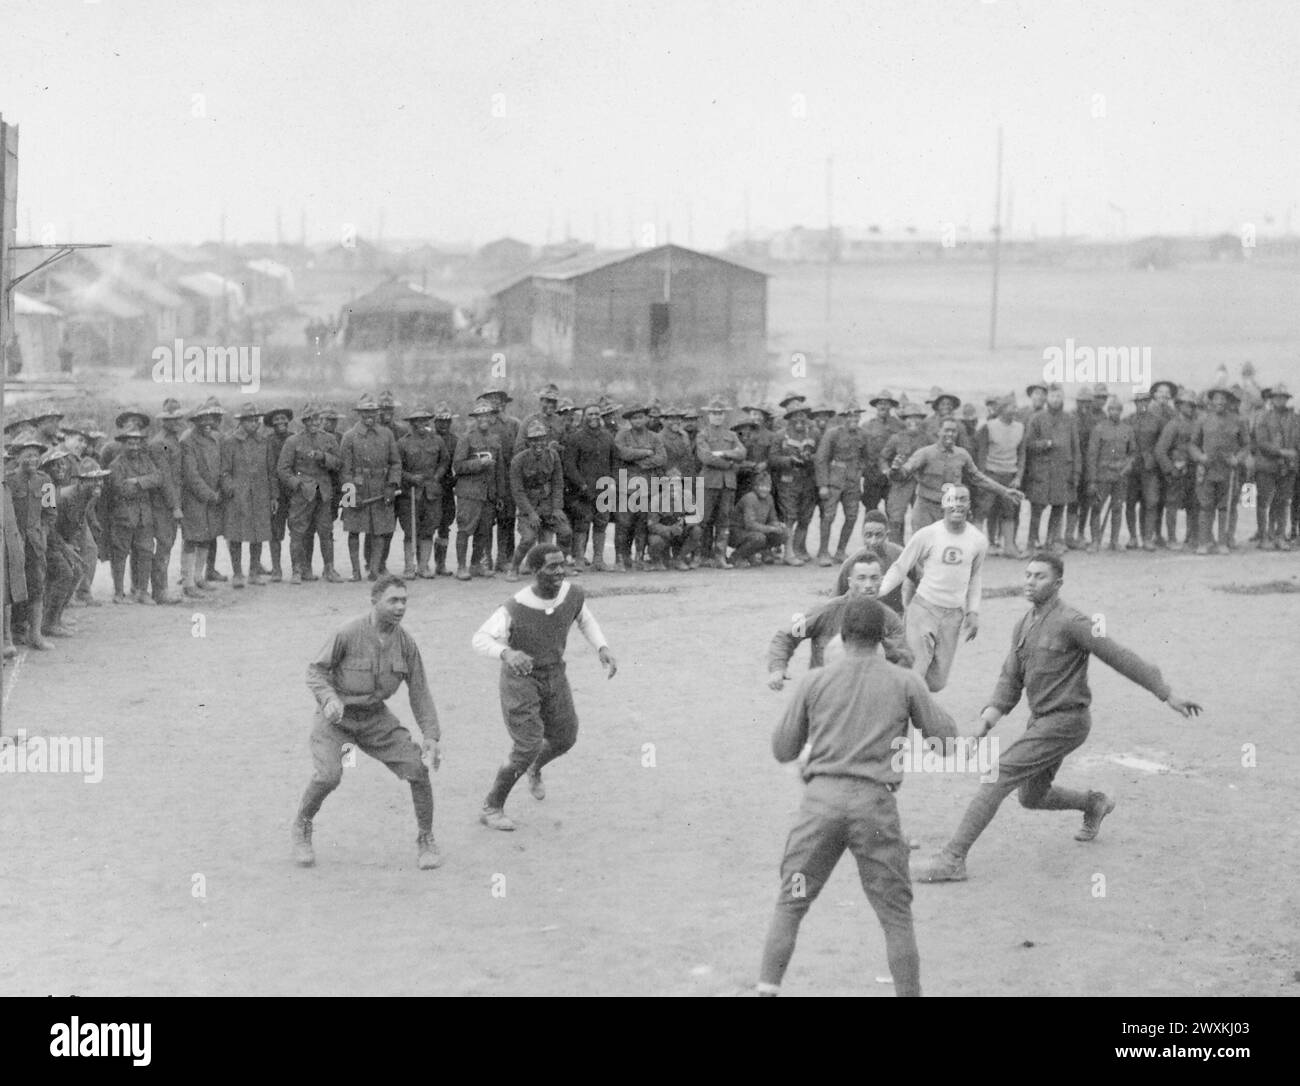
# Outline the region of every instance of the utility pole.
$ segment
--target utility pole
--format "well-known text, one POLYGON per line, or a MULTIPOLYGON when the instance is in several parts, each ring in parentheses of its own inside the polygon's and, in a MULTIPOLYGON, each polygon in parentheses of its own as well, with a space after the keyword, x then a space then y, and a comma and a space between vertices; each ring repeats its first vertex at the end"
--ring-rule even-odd
POLYGON ((996 350, 998 296, 1001 246, 1001 193, 1003 142, 1003 130, 999 125, 997 143, 997 159, 995 193, 995 213, 993 261, 989 351, 996 350))

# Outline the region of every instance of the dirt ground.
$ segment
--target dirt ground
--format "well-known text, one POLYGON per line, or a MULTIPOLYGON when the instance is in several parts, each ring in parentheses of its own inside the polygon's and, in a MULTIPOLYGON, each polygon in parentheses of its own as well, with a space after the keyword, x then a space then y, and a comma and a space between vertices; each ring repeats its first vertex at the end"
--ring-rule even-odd
MULTIPOLYGON (((444 765, 434 780, 443 869, 418 872, 408 789, 363 755, 316 819, 317 868, 290 864, 288 826, 310 772, 305 665, 335 625, 367 608, 367 584, 222 588, 211 604, 161 609, 127 606, 75 611, 81 634, 49 653, 26 653, 4 671, 4 733, 103 736, 104 777, 93 786, 72 775, 8 774, 1 785, 0 994, 460 994, 734 995, 751 988, 777 883, 777 864, 802 785, 770 756, 769 738, 784 698, 764 686, 764 652, 772 631, 829 585, 829 571, 813 568, 582 577, 621 666, 610 682, 576 630, 569 642, 570 675, 582 724, 578 746, 548 770, 544 803, 518 788, 507 807, 521 826, 508 835, 478 825, 480 801, 508 745, 496 696, 497 665, 471 652, 470 635, 509 591, 502 580, 414 582, 406 624, 420 642, 444 727, 444 765), (207 636, 191 636, 201 611, 207 636)), ((1110 791, 1119 804, 1094 845, 1073 842, 1079 815, 1023 811, 1012 797, 970 855, 968 884, 915 887, 915 917, 927 995, 1299 994, 1295 705, 1296 596, 1223 594, 1215 585, 1297 579, 1300 557, 1250 552, 1230 558, 1130 554, 1069 557, 1065 598, 1106 618, 1110 634, 1158 663, 1177 692, 1204 701, 1206 715, 1186 722, 1100 663, 1091 665, 1095 723, 1088 744, 1065 764, 1060 781, 1110 791)), ((784 990, 791 995, 890 995, 882 936, 846 857, 807 919, 784 990)), ((989 696, 1023 600, 988 597, 979 639, 962 647, 942 702, 965 725, 989 696)), ((899 793, 906 831, 923 841, 922 858, 943 844, 976 788, 972 776, 915 774, 899 793)), ((991 559, 988 589, 1018 585, 1022 563, 991 559)), ((1027 719, 1023 704, 994 732, 1008 745, 1027 719)), ((410 722, 404 691, 389 704, 410 722)))

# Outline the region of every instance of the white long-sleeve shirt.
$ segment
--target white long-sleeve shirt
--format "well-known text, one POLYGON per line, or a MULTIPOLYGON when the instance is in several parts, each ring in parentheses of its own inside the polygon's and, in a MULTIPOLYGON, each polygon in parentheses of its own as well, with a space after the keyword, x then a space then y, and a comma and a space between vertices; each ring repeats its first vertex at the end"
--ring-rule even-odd
MULTIPOLYGON (((472 638, 472 646, 478 653, 500 660, 509 646, 509 637, 512 625, 509 611, 503 606, 497 609, 475 633, 472 638)), ((530 608, 547 612, 553 611, 568 596, 571 586, 566 580, 554 599, 545 599, 537 595, 530 586, 519 590, 513 598, 517 603, 530 608)), ((586 640, 598 651, 608 645, 596 619, 584 601, 575 623, 586 640)))
POLYGON ((982 590, 982 564, 988 548, 987 536, 967 522, 961 532, 953 532, 942 519, 916 531, 885 575, 880 586, 879 595, 884 596, 900 585, 904 577, 918 565, 921 570, 921 578, 915 594, 936 607, 961 609, 978 613, 982 590))

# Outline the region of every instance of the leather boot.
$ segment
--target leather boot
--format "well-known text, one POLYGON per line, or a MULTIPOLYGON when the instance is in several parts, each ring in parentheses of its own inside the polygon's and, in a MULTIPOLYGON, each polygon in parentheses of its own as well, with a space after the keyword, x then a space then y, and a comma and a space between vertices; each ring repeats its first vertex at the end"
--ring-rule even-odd
POLYGON ((433 542, 433 547, 435 566, 435 576, 444 576, 450 573, 446 565, 446 560, 448 548, 448 541, 438 536, 433 542))
POLYGON ((271 571, 270 578, 272 582, 279 583, 283 581, 282 558, 282 548, 280 542, 273 542, 270 544, 271 550, 271 571))
POLYGON ((728 530, 724 529, 716 531, 715 546, 715 568, 724 569, 734 569, 734 565, 728 561, 727 556, 728 530))
POLYGON ((48 650, 53 647, 44 639, 43 632, 45 609, 45 600, 28 601, 28 628, 26 638, 26 643, 30 648, 42 651, 48 650))
POLYGON ((429 563, 433 548, 433 541, 429 539, 419 539, 416 544, 418 563, 417 576, 424 579, 432 579, 437 575, 430 570, 429 563))
POLYGON ((357 533, 348 533, 347 544, 351 568, 351 580, 355 582, 362 580, 360 562, 360 540, 357 533))

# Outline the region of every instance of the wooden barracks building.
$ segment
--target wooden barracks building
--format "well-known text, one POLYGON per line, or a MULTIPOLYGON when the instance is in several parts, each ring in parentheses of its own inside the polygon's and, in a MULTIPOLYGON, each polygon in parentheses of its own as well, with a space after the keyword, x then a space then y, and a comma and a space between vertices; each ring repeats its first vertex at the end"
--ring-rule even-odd
POLYGON ((527 344, 563 364, 588 369, 608 360, 669 360, 763 365, 766 354, 767 274, 728 260, 670 244, 647 249, 588 253, 518 275, 491 294, 502 344, 527 344))

